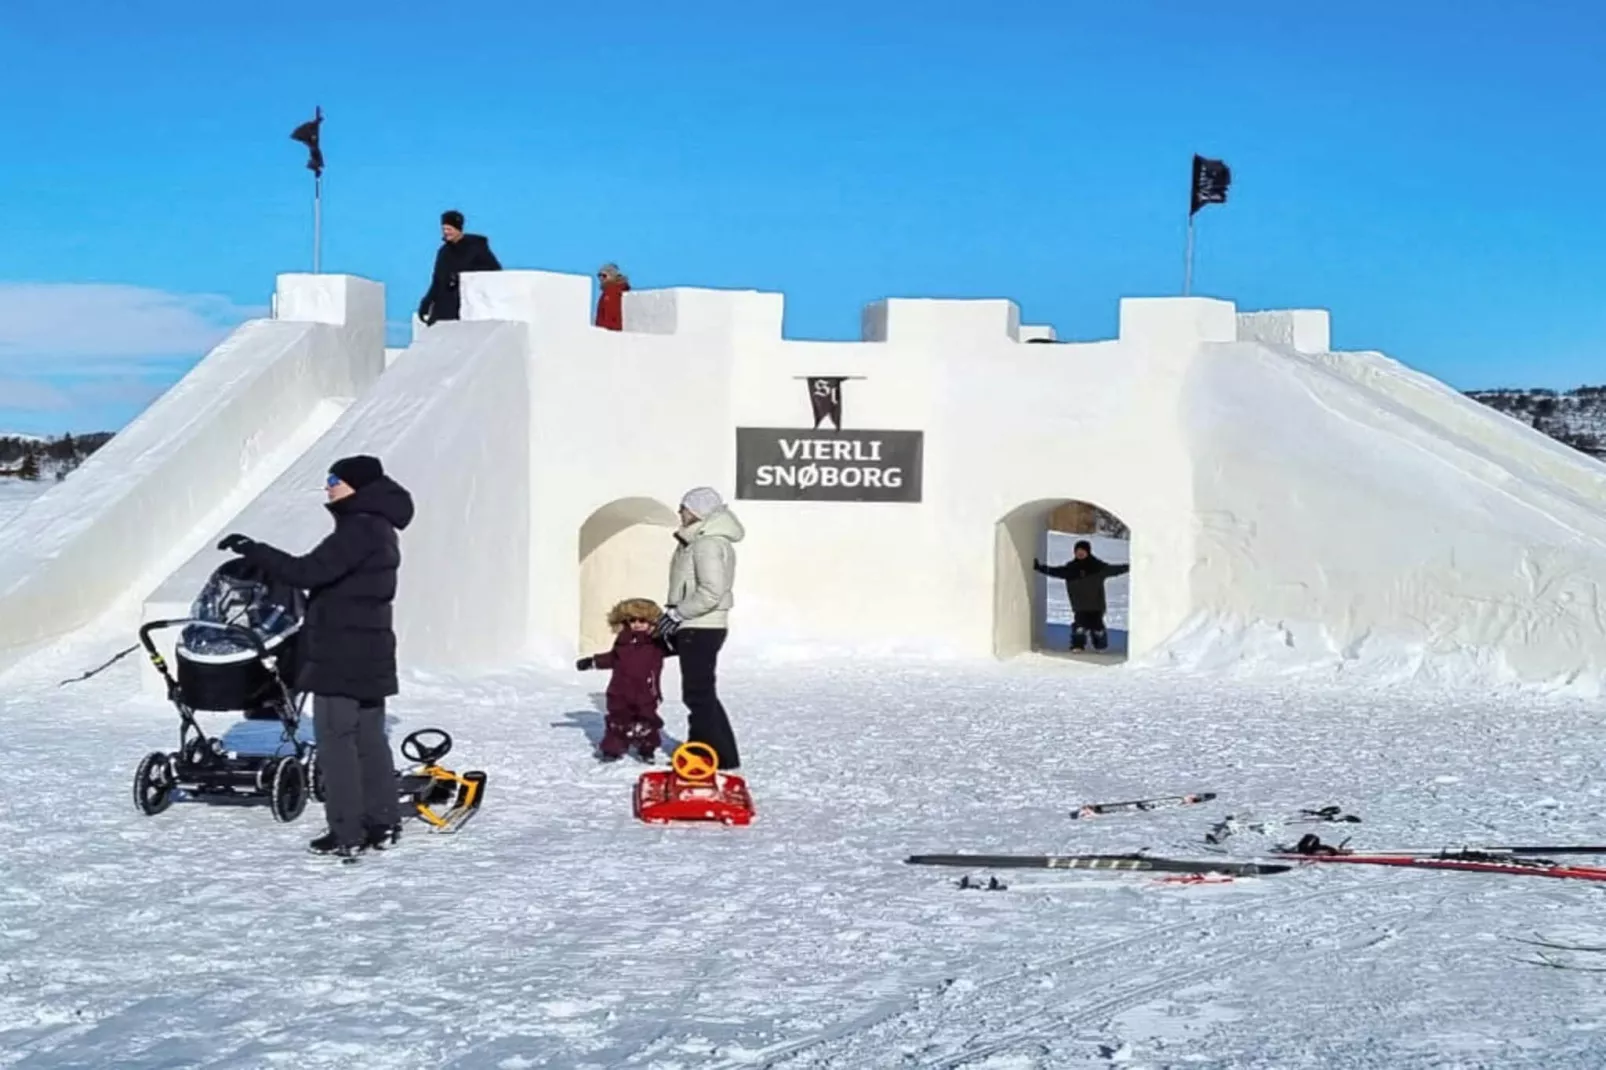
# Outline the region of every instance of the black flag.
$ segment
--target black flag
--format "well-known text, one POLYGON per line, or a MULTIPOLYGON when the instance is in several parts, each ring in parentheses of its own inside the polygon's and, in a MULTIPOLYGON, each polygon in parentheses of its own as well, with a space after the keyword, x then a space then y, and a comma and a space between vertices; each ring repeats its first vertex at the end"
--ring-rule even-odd
POLYGON ((321 107, 316 107, 315 118, 298 126, 291 135, 291 139, 307 145, 309 152, 307 168, 313 171, 316 177, 320 178, 325 164, 319 141, 322 118, 321 107))
POLYGON ((1231 180, 1231 171, 1223 161, 1205 158, 1195 154, 1193 158, 1192 190, 1190 216, 1196 213, 1206 204, 1225 204, 1231 180))
POLYGON ((830 419, 835 429, 840 430, 842 409, 841 385, 846 377, 809 377, 807 382, 814 418, 814 428, 818 429, 823 420, 830 419))

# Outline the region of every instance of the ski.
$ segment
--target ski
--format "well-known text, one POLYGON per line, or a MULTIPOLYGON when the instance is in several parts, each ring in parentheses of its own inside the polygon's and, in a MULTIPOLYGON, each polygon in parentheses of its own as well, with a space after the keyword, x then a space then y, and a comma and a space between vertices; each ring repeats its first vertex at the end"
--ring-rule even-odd
POLYGON ((1594 945, 1569 943, 1536 938, 1532 939, 1519 937, 1506 937, 1514 942, 1549 949, 1565 951, 1596 953, 1606 952, 1606 945, 1594 945))
POLYGON ((967 867, 972 868, 1020 868, 1153 871, 1192 873, 1215 873, 1239 876, 1247 876, 1285 872, 1292 869, 1293 865, 1249 862, 1195 861, 1136 854, 1116 855, 993 855, 971 854, 909 855, 905 864, 967 867))
POLYGON ((1349 853, 1317 854, 1294 852, 1275 852, 1272 857, 1286 858, 1307 863, 1341 863, 1452 870, 1459 871, 1542 876, 1563 879, 1606 881, 1606 868, 1570 865, 1541 858, 1469 852, 1425 854, 1349 853))
POLYGON ((1164 796, 1142 799, 1113 802, 1083 804, 1071 813, 1071 818, 1079 818, 1124 811, 1146 811, 1163 808, 1194 805, 1210 801, 1218 797, 1216 792, 1204 792, 1191 794, 1164 796))

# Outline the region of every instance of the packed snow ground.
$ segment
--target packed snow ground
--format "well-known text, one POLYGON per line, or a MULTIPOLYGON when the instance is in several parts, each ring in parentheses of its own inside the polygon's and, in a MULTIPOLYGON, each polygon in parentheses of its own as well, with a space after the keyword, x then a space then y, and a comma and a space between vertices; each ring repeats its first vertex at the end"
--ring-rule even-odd
MULTIPOLYGON (((958 870, 905 866, 908 853, 1149 851, 1205 859, 1204 831, 1223 815, 1339 804, 1366 822, 1317 831, 1379 847, 1603 840, 1605 730, 1597 708, 1580 701, 1216 683, 1036 659, 997 664, 827 662, 775 665, 733 654, 722 678, 760 817, 749 829, 644 827, 629 812, 634 764, 600 767, 590 758, 604 676, 519 674, 465 683, 411 679, 392 708, 401 732, 438 724, 458 739, 448 765, 489 771, 486 809, 454 839, 411 834, 396 851, 348 868, 303 853, 323 825, 316 808, 286 827, 259 810, 183 807, 146 819, 130 803, 131 774, 145 751, 173 746, 177 715, 138 692, 132 657, 84 683, 56 686, 116 648, 62 651, 11 674, 0 694, 11 799, 0 818, 0 1067, 411 1068, 1034 1067, 1599 1067, 1606 1059, 1606 974, 1533 966, 1532 934, 1606 944, 1602 886, 1534 878, 1317 865, 1227 885, 1167 885, 1144 873, 1001 872, 1006 892, 957 890, 958 870), (1070 820, 1076 803, 1193 790, 1220 791, 1219 801, 1193 808, 1070 820)), ((1253 856, 1275 839, 1241 834, 1228 851, 1253 856)), ((665 716, 678 736, 685 711, 671 698, 665 716)))

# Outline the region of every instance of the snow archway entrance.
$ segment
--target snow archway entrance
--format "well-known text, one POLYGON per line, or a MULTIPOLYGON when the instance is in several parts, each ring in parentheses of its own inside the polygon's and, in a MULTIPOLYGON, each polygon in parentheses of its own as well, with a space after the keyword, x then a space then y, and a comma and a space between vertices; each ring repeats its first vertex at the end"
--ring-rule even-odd
POLYGON ((591 513, 579 531, 579 601, 578 644, 582 655, 608 649, 614 640, 606 620, 609 609, 623 597, 648 597, 661 604, 667 589, 668 566, 673 547, 671 535, 678 525, 677 511, 654 498, 615 499, 591 513))
MULTIPOLYGON (((1030 501, 1007 512, 995 525, 995 597, 993 646, 995 657, 1008 658, 1029 652, 1068 653, 1071 616, 1062 581, 1035 573, 1034 558, 1052 566, 1071 559, 1075 542, 1084 538, 1093 544, 1093 554, 1113 564, 1130 563, 1130 532, 1119 518, 1095 504, 1077 499, 1055 498, 1030 501)), ((1108 650, 1076 656, 1102 662, 1124 661, 1127 653, 1130 612, 1130 576, 1124 575, 1106 581, 1108 650)))

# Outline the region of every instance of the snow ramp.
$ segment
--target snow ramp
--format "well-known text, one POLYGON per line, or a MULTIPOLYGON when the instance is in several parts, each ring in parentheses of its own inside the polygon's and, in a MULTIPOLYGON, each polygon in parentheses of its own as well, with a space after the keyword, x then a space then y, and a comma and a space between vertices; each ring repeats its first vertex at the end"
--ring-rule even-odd
MULTIPOLYGON (((401 536, 402 564, 394 617, 400 661, 417 668, 468 670, 507 662, 525 652, 529 613, 529 517, 530 405, 528 334, 523 323, 462 321, 438 323, 394 358, 388 370, 321 436, 245 507, 208 523, 189 543, 200 548, 165 576, 143 604, 143 620, 183 617, 212 571, 229 556, 214 548, 224 534, 235 531, 298 555, 310 551, 332 528, 323 491, 329 464, 344 456, 363 453, 380 457, 389 475, 410 490, 417 516, 401 536)), ((176 628, 152 634, 165 654, 172 651, 176 628)), ((160 684, 155 671, 146 669, 146 688, 160 684)))
POLYGON ((247 321, 211 351, 182 379, 68 477, 36 499, 0 531, 0 673, 29 654, 121 609, 132 610, 168 569, 196 550, 198 536, 260 491, 335 421, 342 409, 383 372, 384 298, 380 284, 353 277, 291 274, 277 278, 273 318, 247 321))
POLYGON ((1386 362, 1238 343, 1204 346, 1189 371, 1181 418, 1191 443, 1198 536, 1190 586, 1194 617, 1168 645, 1167 660, 1199 667, 1230 662, 1260 672, 1279 663, 1381 667, 1401 677, 1496 684, 1524 681, 1595 688, 1606 675, 1606 605, 1599 578, 1606 575, 1606 516, 1599 463, 1581 453, 1535 441, 1536 432, 1495 413, 1487 419, 1437 388, 1393 371, 1386 362))

